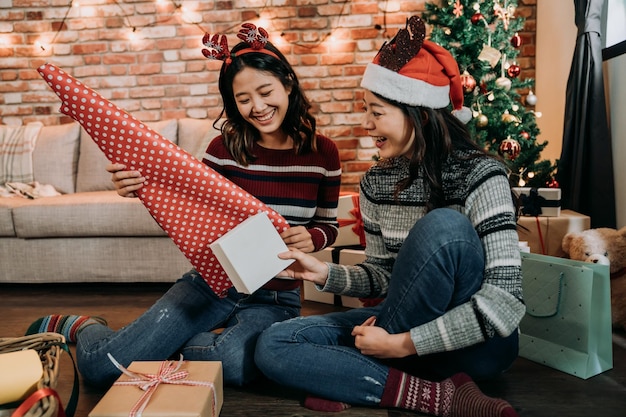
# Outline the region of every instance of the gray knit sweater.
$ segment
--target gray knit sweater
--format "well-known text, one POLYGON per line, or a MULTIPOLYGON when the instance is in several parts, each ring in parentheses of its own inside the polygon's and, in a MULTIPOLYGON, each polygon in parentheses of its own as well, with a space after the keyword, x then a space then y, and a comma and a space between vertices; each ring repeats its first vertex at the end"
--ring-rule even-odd
MULTIPOLYGON (((521 267, 515 213, 505 168, 500 162, 488 157, 463 158, 466 154, 458 152, 460 159, 450 158, 443 166, 442 182, 446 207, 454 209, 466 215, 476 229, 485 249, 485 267, 482 287, 470 301, 447 312, 442 317, 409 330, 418 355, 459 349, 481 342, 494 335, 508 336, 516 330, 526 308, 522 302, 521 267)), ((361 180, 360 202, 366 235, 366 262, 355 266, 329 264, 328 280, 322 290, 356 297, 380 297, 386 295, 392 269, 399 249, 414 223, 425 214, 428 193, 421 176, 395 200, 393 195, 397 181, 408 176, 408 159, 397 158, 373 166, 361 180)))

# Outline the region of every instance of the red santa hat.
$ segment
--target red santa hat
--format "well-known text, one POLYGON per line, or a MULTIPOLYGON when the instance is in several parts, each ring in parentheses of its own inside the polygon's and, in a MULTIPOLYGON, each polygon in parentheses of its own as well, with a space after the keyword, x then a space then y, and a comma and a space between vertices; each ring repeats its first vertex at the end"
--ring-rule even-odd
POLYGON ((453 113, 464 122, 468 122, 471 118, 471 112, 467 107, 463 107, 464 93, 457 62, 447 50, 431 41, 425 40, 425 25, 419 17, 413 16, 407 22, 406 28, 399 30, 398 34, 388 43, 382 46, 372 63, 368 63, 361 82, 362 87, 390 100, 413 106, 421 106, 436 109, 444 108, 452 103, 453 113))

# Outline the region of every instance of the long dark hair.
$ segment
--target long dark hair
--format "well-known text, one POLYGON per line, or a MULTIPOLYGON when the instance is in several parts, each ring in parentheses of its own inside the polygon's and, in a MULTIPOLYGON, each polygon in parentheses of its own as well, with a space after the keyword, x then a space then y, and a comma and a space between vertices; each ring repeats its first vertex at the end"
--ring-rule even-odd
POLYGON ((227 148, 235 160, 242 165, 247 165, 255 159, 253 152, 253 144, 260 139, 259 131, 246 122, 238 110, 232 87, 234 77, 243 69, 247 67, 273 74, 287 88, 291 88, 287 113, 281 127, 284 132, 293 139, 295 154, 307 153, 316 150, 316 120, 310 113, 311 106, 300 85, 294 70, 282 53, 273 45, 269 41, 264 48, 274 53, 279 59, 263 52, 250 52, 237 56, 233 56, 237 51, 250 47, 247 43, 241 42, 231 49, 232 62, 228 64, 224 63, 220 71, 219 88, 224 106, 216 123, 223 117, 226 117, 220 128, 227 148))
POLYGON ((426 107, 408 105, 390 100, 376 94, 380 99, 400 108, 409 119, 415 131, 415 138, 412 145, 412 152, 409 164, 409 176, 401 180, 397 183, 394 195, 397 197, 401 192, 411 186, 419 174, 421 167, 430 195, 427 205, 427 211, 443 206, 444 202, 442 179, 442 166, 449 157, 456 157, 454 151, 459 150, 470 151, 469 158, 484 156, 494 157, 475 143, 472 139, 469 131, 465 125, 447 109, 434 109, 426 107))

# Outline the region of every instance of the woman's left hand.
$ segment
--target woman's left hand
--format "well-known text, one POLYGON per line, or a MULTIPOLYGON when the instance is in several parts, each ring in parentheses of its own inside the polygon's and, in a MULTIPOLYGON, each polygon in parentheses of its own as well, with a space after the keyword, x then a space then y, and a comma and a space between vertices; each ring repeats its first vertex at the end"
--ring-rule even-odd
POLYGON ((408 332, 396 334, 389 334, 385 329, 375 326, 376 317, 372 316, 361 325, 354 327, 352 334, 355 338, 355 347, 360 350, 362 354, 382 359, 401 358, 416 354, 415 348, 408 332))
POLYGON ((296 249, 302 252, 309 253, 313 252, 315 249, 312 239, 311 235, 306 227, 302 226, 295 226, 289 228, 281 233, 281 237, 289 249, 296 249))

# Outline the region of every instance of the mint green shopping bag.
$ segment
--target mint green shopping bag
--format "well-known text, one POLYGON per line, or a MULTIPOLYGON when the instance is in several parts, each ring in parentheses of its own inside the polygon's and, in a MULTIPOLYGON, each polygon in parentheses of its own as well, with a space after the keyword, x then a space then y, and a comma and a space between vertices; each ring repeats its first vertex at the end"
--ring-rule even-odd
POLYGON ((586 379, 613 368, 611 309, 609 267, 607 266, 536 254, 522 253, 523 290, 527 311, 520 324, 520 356, 581 378, 586 379))

